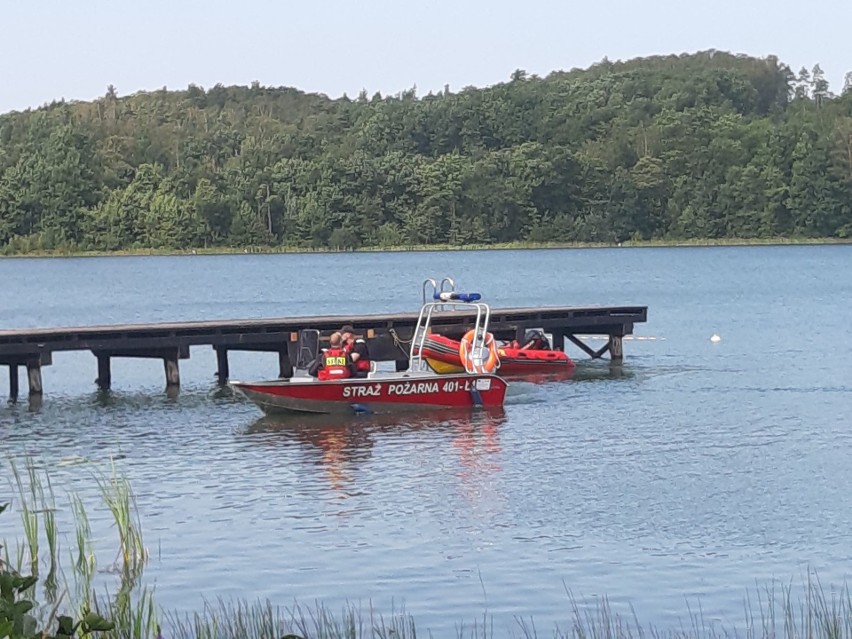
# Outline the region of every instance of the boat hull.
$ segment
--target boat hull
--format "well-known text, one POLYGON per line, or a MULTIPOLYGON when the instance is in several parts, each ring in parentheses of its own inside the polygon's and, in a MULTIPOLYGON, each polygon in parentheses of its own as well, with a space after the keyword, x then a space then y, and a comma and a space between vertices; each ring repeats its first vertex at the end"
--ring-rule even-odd
POLYGON ((502 406, 507 386, 506 381, 495 375, 422 375, 402 373, 382 378, 319 381, 311 378, 299 378, 254 382, 231 382, 231 386, 247 397, 267 414, 298 413, 333 414, 386 413, 410 410, 487 407, 502 406))
MULTIPOLYGON (((564 351, 523 349, 504 347, 497 348, 500 364, 497 370, 501 376, 518 376, 525 377, 529 375, 548 374, 564 375, 569 374, 575 368, 575 364, 564 351)), ((426 337, 423 346, 423 357, 435 372, 441 375, 464 372, 459 355, 459 342, 444 336, 433 334, 426 337)))

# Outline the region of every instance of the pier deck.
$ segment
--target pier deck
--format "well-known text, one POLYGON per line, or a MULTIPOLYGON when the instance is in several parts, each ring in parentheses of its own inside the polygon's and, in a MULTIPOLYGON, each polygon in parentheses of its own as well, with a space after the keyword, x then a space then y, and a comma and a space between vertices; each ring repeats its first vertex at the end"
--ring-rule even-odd
MULTIPOLYGON (((111 383, 110 360, 116 356, 163 359, 167 388, 180 385, 179 360, 190 357, 190 347, 210 346, 217 352, 218 380, 224 384, 229 377, 228 351, 258 351, 279 353, 279 377, 291 377, 295 365, 301 365, 306 336, 322 340, 345 324, 351 324, 369 343, 372 360, 395 361, 398 371, 407 367, 408 345, 418 318, 417 312, 351 316, 322 316, 264 319, 224 320, 75 327, 0 330, 0 365, 8 366, 10 372, 9 395, 13 400, 18 396, 18 367, 26 367, 30 395, 40 395, 42 391, 41 367, 52 364, 52 353, 62 351, 91 351, 97 359, 99 388, 108 389, 111 383)), ((622 337, 633 333, 634 324, 647 321, 647 306, 600 307, 549 307, 492 309, 489 329, 497 339, 521 338, 528 328, 542 328, 553 335, 555 348, 563 350, 566 339, 595 359, 607 354, 615 364, 623 359, 622 337), (595 351, 578 339, 577 335, 606 335, 607 343, 595 351)), ((434 315, 433 331, 460 338, 472 322, 473 313, 455 312, 434 315)))

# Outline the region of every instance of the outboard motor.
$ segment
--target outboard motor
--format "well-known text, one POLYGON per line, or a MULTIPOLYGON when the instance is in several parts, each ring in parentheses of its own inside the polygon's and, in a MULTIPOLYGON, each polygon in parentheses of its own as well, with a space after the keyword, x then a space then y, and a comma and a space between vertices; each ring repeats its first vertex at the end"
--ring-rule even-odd
POLYGON ((552 350, 552 346, 543 330, 539 328, 527 329, 524 335, 524 347, 535 350, 552 350))

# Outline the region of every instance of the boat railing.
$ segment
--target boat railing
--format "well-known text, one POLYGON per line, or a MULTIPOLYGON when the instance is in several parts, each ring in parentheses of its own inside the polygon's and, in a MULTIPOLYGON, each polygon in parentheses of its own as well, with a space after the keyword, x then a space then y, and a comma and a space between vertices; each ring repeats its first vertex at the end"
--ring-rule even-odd
POLYGON ((425 305, 427 303, 427 299, 432 299, 433 294, 438 291, 438 284, 434 278, 428 278, 423 281, 422 286, 422 298, 421 305, 425 305), (431 293, 430 290, 430 286, 431 288, 431 293))
POLYGON ((424 301, 419 314, 418 319, 411 341, 409 356, 409 372, 415 372, 424 370, 427 366, 422 356, 425 340, 429 332, 429 326, 431 322, 432 309, 437 305, 433 302, 428 302, 424 301))
POLYGON ((437 295, 441 293, 451 293, 456 292, 456 285, 454 279, 449 276, 445 276, 439 283, 433 278, 427 278, 422 285, 422 304, 425 305, 429 300, 438 299, 437 295))
POLYGON ((487 359, 487 331, 490 318, 490 307, 485 303, 479 301, 479 294, 468 294, 455 291, 447 291, 433 290, 433 302, 425 301, 421 308, 411 342, 409 357, 409 371, 415 372, 428 369, 428 365, 422 356, 426 340, 429 334, 435 312, 447 312, 469 310, 475 311, 475 318, 473 332, 470 347, 470 361, 465 361, 465 367, 468 373, 476 373, 475 368, 487 359))

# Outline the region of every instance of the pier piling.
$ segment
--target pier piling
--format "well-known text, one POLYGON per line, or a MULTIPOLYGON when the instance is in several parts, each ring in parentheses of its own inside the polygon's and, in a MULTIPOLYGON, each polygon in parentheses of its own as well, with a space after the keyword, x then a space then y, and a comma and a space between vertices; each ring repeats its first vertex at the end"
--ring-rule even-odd
POLYGON ((98 372, 96 383, 100 390, 109 390, 111 387, 111 362, 109 354, 95 353, 97 358, 98 372))
POLYGON ((167 354, 163 358, 166 381, 167 388, 176 388, 180 386, 179 355, 177 351, 173 353, 167 354))
POLYGON ((17 364, 9 364, 9 399, 14 402, 18 399, 19 391, 19 372, 17 364))
POLYGON ((216 353, 217 363, 217 380, 220 385, 225 385, 229 378, 229 369, 228 350, 224 348, 214 347, 216 353))
POLYGON ((30 396, 37 395, 41 395, 43 391, 41 364, 39 360, 31 360, 26 363, 28 377, 29 393, 30 396))
POLYGON ((610 334, 608 340, 608 347, 611 363, 614 364, 619 365, 623 363, 623 337, 619 335, 610 334))

